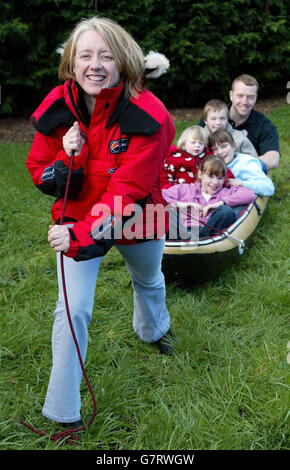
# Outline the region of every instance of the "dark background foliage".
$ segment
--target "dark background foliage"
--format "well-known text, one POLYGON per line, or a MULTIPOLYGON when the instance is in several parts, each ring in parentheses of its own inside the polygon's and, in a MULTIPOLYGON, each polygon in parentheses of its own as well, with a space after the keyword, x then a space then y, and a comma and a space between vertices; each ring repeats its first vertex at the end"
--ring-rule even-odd
POLYGON ((167 74, 155 81, 151 80, 147 85, 170 107, 187 107, 203 105, 206 100, 213 98, 228 99, 228 91, 234 77, 241 73, 250 73, 258 79, 260 86, 260 96, 286 94, 285 88, 290 77, 290 40, 287 19, 290 15, 290 2, 286 0, 206 0, 202 1, 176 0, 135 0, 131 3, 126 0, 94 0, 90 1, 76 0, 2 0, 0 6, 0 74, 1 96, 0 115, 29 114, 52 87, 59 84, 57 74, 59 55, 56 51, 78 20, 98 14, 112 18, 128 29, 146 53, 152 50, 164 53, 170 61, 170 68, 167 74))

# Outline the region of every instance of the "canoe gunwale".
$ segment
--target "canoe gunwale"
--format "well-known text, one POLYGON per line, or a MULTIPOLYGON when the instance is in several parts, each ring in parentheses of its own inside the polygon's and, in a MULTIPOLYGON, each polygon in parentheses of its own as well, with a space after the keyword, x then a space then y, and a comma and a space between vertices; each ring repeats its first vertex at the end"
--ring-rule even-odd
POLYGON ((259 223, 264 213, 268 201, 267 197, 258 196, 254 202, 248 205, 241 215, 224 233, 196 241, 165 240, 164 257, 168 254, 173 255, 203 253, 212 253, 220 251, 227 251, 237 247, 241 255, 245 246, 245 242, 254 231, 259 223), (236 238, 236 241, 231 238, 230 237, 236 238))

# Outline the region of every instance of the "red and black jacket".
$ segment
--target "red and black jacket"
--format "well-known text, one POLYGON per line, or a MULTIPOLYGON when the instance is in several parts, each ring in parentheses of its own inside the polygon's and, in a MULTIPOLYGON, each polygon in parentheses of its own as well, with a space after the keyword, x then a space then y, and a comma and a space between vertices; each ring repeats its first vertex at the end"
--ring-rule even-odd
MULTIPOLYGON (((164 204, 161 191, 160 178, 160 171, 175 134, 173 122, 164 105, 148 90, 143 90, 138 97, 129 99, 124 96, 122 84, 114 88, 103 89, 97 97, 94 112, 90 118, 87 113, 81 90, 76 82, 69 80, 50 92, 32 116, 32 121, 37 131, 26 164, 36 186, 42 191, 57 198, 52 207, 51 213, 53 221, 57 224, 61 216, 70 159, 63 149, 62 138, 77 119, 85 139, 80 155, 74 158, 69 196, 64 216, 66 222, 74 222, 74 227, 70 229, 71 239, 70 247, 66 255, 79 261, 103 255, 115 241, 102 236, 121 219, 126 207, 132 207, 137 204, 143 208, 142 220, 146 220, 145 214, 149 205, 164 204)), ((135 239, 144 240, 144 224, 141 233, 137 229, 135 239)), ((131 243, 122 233, 117 243, 131 243)), ((145 232, 148 236, 148 225, 145 232)))

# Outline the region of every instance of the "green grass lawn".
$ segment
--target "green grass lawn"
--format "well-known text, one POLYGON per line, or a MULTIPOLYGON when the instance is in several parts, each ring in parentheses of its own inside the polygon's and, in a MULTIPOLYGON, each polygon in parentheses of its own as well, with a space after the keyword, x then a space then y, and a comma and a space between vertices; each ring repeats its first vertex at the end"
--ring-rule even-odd
MULTIPOLYGON (((132 330, 133 299, 129 276, 118 252, 113 248, 104 259, 97 286, 93 319, 91 323, 86 370, 96 396, 97 414, 93 423, 83 435, 79 448, 85 450, 149 450, 189 450, 193 449, 206 450, 272 450, 289 449, 289 377, 290 365, 287 361, 289 335, 289 246, 288 213, 290 137, 289 133, 290 105, 275 110, 270 117, 277 126, 280 134, 282 159, 279 168, 272 173, 277 192, 269 201, 265 214, 239 264, 215 280, 189 290, 173 284, 167 284, 167 302, 177 343, 176 357, 161 356, 151 345, 141 343, 132 330)), ((0 450, 27 450, 60 449, 64 446, 32 433, 14 422, 14 416, 52 434, 59 431, 59 427, 41 416, 51 365, 51 348, 50 341, 57 290, 55 257, 47 242, 47 231, 50 220, 51 199, 34 188, 25 166, 29 145, 1 144, 0 279, 1 286, 0 345, 1 370, 0 379, 0 450)), ((92 410, 91 398, 84 382, 82 389, 83 413, 87 422, 92 410)), ((178 135, 190 123, 176 122, 178 135)))

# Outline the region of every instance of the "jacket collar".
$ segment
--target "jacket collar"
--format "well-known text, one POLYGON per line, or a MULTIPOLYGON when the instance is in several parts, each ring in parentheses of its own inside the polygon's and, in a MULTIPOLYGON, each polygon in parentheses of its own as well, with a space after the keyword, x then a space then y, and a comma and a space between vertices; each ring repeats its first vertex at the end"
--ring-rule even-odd
MULTIPOLYGON (((83 92, 78 83, 73 80, 67 80, 63 85, 55 88, 44 100, 32 116, 32 122, 36 130, 46 135, 50 135, 56 128, 63 125, 71 127, 76 119, 82 123, 85 127, 89 127, 91 117, 88 114, 84 101, 83 92)), ((122 82, 116 87, 104 89, 97 95, 92 117, 104 114, 105 109, 110 110, 105 116, 110 116, 106 124, 107 128, 118 122, 122 134, 130 135, 137 134, 147 136, 155 134, 161 125, 149 114, 136 104, 131 102, 124 94, 123 90, 124 86, 122 82)))
MULTIPOLYGON (((65 100, 66 104, 70 110, 75 116, 76 118, 88 127, 90 122, 91 117, 88 113, 84 98, 84 93, 82 89, 78 83, 74 80, 67 80, 64 85, 64 92, 65 100)), ((92 116, 98 115, 103 113, 104 108, 109 109, 115 110, 120 96, 122 92, 124 86, 122 81, 117 87, 107 88, 102 89, 96 98, 94 109, 92 116)))
MULTIPOLYGON (((87 127, 89 126, 90 118, 85 105, 82 89, 75 80, 67 80, 64 84, 55 88, 50 92, 31 116, 31 120, 36 130, 45 135, 49 135, 59 126, 63 126, 71 127, 76 119, 82 123, 87 127)), ((107 89, 102 89, 97 98, 94 113, 96 113, 108 103, 108 106, 115 109, 120 95, 123 89, 122 82, 118 87, 107 89)))
POLYGON ((52 90, 45 98, 39 106, 31 116, 31 121, 37 131, 47 136, 51 134, 55 129, 61 125, 64 125, 70 128, 75 120, 74 115, 66 105, 64 95, 64 88, 62 84, 52 90))

